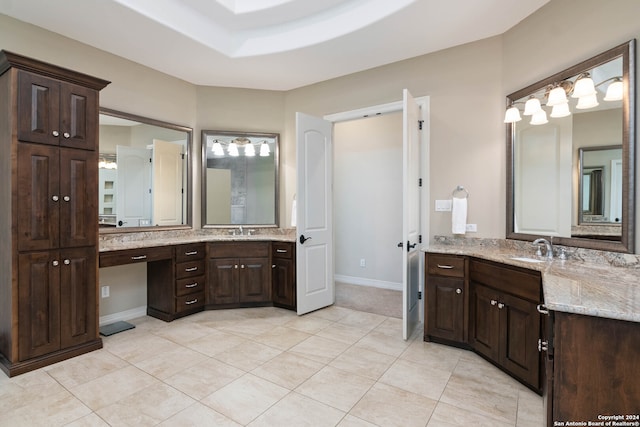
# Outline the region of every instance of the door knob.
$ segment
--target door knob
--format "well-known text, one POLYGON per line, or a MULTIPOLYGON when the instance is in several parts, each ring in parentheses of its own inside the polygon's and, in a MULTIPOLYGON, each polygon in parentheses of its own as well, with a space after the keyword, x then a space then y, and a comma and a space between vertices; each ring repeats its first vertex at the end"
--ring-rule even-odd
POLYGON ((302 234, 299 239, 301 245, 302 244, 303 244, 308 240, 313 239, 310 237, 306 237, 302 234))
POLYGON ((407 241, 407 250, 408 252, 412 249, 416 247, 417 243, 410 244, 410 241, 407 241))
POLYGON ((397 245, 398 248, 403 248, 404 244, 403 246, 403 242, 399 242, 397 245))

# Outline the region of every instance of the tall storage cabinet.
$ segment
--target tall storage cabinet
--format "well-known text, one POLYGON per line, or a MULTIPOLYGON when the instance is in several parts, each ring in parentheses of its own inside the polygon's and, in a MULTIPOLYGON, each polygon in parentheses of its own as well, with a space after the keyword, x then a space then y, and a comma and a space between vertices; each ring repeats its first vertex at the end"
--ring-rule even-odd
POLYGON ((0 199, 0 366, 10 377, 102 347, 98 332, 97 268, 98 212, 97 162, 99 93, 109 82, 2 50, 0 54, 0 145, 4 154, 0 159, 0 181, 4 187, 0 199))

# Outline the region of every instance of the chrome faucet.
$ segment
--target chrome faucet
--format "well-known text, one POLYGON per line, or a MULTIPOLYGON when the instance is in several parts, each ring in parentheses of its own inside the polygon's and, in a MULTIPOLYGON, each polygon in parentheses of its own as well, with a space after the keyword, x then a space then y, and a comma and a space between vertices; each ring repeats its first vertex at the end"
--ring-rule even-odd
POLYGON ((542 256, 540 245, 542 243, 546 246, 546 251, 545 255, 547 259, 553 259, 554 255, 553 250, 553 246, 551 242, 543 238, 539 238, 533 241, 533 245, 537 247, 537 250, 536 255, 538 256, 542 256))

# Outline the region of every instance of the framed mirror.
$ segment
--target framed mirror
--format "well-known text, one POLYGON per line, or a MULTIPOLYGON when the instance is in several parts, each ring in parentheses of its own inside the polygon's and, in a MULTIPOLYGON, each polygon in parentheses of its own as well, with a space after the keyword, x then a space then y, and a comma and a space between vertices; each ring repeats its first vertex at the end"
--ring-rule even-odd
POLYGON ((202 217, 203 227, 228 226, 243 226, 278 227, 278 212, 279 134, 273 133, 241 132, 209 130, 202 130, 202 217))
POLYGON ((505 121, 507 130, 507 238, 531 241, 539 237, 552 237, 555 244, 621 252, 634 252, 635 190, 634 174, 635 156, 635 40, 632 40, 507 96, 505 121))
POLYGON ((191 226, 191 175, 189 157, 193 132, 191 128, 113 110, 101 108, 99 116, 99 221, 101 233, 150 230, 191 226))

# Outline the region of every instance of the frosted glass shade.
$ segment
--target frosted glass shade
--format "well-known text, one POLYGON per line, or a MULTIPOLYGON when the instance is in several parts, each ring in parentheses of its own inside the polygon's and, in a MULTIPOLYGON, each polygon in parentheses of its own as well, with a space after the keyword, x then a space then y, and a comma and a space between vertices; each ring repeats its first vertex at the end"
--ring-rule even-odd
POLYGON ((623 83, 621 80, 617 80, 609 84, 605 97, 603 99, 606 101, 618 101, 623 99, 623 83))
POLYGON ((268 143, 265 141, 261 144, 260 149, 260 155, 261 157, 265 157, 269 156, 270 152, 270 149, 268 143))
POLYGON ((521 119, 520 113, 517 107, 512 107, 508 109, 507 108, 505 115, 504 123, 514 123, 520 121, 521 119))
POLYGON ((572 95, 573 98, 580 98, 591 95, 595 95, 596 92, 593 80, 589 77, 584 77, 579 79, 574 83, 574 87, 572 95))
POLYGON ((244 155, 248 157, 252 157, 256 155, 255 147, 250 143, 249 143, 245 145, 244 150, 244 155))
POLYGON ((578 102, 576 106, 577 109, 587 109, 595 107, 599 105, 597 98, 598 97, 594 94, 590 95, 587 95, 579 98, 578 102))
POLYGON ((540 125, 548 123, 547 115, 545 111, 543 110, 538 111, 540 112, 535 113, 532 117, 530 124, 533 125, 540 125))
POLYGON ((213 154, 217 156, 224 156, 224 152, 221 144, 216 140, 213 144, 212 149, 213 154))
POLYGON ((234 142, 233 142, 229 144, 228 149, 228 153, 229 155, 234 157, 239 156, 239 152, 237 144, 234 142))
POLYGON ((555 106, 561 104, 565 104, 569 101, 566 96, 566 93, 563 87, 556 87, 549 92, 547 106, 555 106))
POLYGON ((550 114, 550 117, 555 118, 565 117, 570 115, 571 114, 568 103, 561 103, 563 104, 558 104, 554 106, 553 106, 552 110, 550 114))
POLYGON ((525 109, 523 113, 523 115, 528 116, 530 116, 541 110, 541 104, 539 100, 540 99, 534 98, 532 97, 527 100, 525 104, 525 109))

